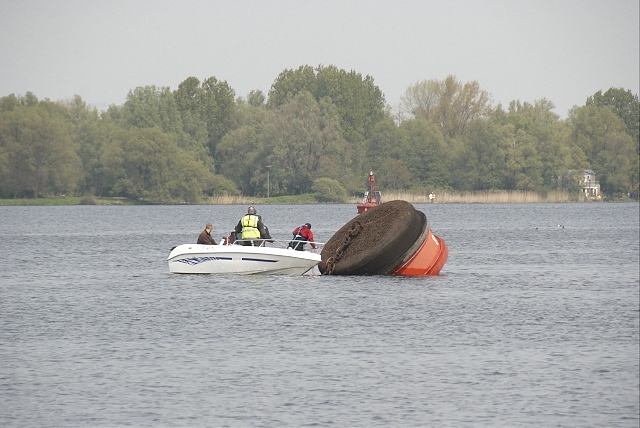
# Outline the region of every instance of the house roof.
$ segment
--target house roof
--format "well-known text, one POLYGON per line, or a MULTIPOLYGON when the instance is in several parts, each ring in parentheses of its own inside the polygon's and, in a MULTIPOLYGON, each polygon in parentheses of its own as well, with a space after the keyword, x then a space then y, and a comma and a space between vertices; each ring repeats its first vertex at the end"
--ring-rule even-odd
POLYGON ((595 172, 590 169, 585 169, 584 171, 586 174, 595 175, 595 172))

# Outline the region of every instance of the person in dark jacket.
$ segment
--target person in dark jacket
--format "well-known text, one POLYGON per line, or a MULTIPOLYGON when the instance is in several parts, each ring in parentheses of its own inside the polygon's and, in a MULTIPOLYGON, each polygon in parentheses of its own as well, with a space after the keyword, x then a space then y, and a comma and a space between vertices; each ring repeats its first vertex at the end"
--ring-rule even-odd
POLYGON ((216 241, 212 238, 211 233, 212 229, 212 225, 211 223, 207 223, 204 230, 200 233, 199 238, 198 236, 197 244, 216 245, 216 241))
POLYGON ((250 245, 258 246, 262 246, 265 240, 270 240, 272 239, 268 230, 262 221, 261 216, 257 215, 257 211, 253 206, 249 206, 247 213, 238 223, 235 228, 236 239, 244 240, 243 245, 252 246, 250 245))
POLYGON ((311 229, 311 223, 305 223, 305 224, 293 230, 293 240, 289 243, 289 247, 296 249, 294 250, 303 251, 304 249, 304 245, 308 242, 314 250, 316 247, 311 229))

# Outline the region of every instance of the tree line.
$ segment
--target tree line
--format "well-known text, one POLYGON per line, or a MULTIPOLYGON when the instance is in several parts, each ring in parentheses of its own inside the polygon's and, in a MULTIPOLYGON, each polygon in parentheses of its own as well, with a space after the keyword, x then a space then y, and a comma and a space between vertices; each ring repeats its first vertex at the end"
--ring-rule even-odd
POLYGON ((83 195, 124 197, 157 203, 196 203, 216 194, 240 194, 250 196, 315 194, 322 201, 341 201, 348 195, 363 192, 368 171, 374 169, 379 189, 419 191, 442 190, 474 191, 493 190, 549 191, 563 189, 578 194, 579 178, 586 168, 596 172, 603 193, 611 197, 638 192, 640 149, 640 103, 637 94, 619 87, 596 92, 581 106, 574 107, 564 121, 552 111, 555 105, 545 98, 531 102, 512 101, 508 107, 492 105, 490 95, 475 82, 462 83, 451 75, 442 80, 424 80, 408 87, 394 115, 372 77, 330 66, 307 66, 281 71, 266 95, 257 89, 240 98, 224 80, 189 77, 172 90, 167 87, 145 86, 130 90, 123 105, 112 105, 103 113, 87 105, 79 95, 64 101, 39 100, 30 92, 23 96, 8 95, 0 98, 0 198, 32 198, 57 195, 83 195))

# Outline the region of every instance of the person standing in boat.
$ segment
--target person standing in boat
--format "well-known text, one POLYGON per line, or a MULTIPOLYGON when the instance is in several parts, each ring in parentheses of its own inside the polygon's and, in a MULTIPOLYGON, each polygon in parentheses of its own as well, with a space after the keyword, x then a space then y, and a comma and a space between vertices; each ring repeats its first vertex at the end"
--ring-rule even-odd
POLYGON ((311 223, 305 223, 305 224, 297 228, 293 232, 293 239, 288 246, 298 251, 304 251, 304 245, 308 242, 314 250, 316 247, 311 229, 311 223))
POLYGON ((211 223, 207 223, 204 230, 200 233, 199 238, 198 236, 197 244, 213 245, 217 245, 215 241, 211 235, 212 228, 212 224, 211 223))
POLYGON ((272 239, 267 228, 262 221, 261 216, 257 215, 257 211, 253 206, 249 206, 247 213, 238 223, 235 228, 236 240, 239 235, 243 241, 243 245, 247 245, 262 246, 265 239, 272 239))

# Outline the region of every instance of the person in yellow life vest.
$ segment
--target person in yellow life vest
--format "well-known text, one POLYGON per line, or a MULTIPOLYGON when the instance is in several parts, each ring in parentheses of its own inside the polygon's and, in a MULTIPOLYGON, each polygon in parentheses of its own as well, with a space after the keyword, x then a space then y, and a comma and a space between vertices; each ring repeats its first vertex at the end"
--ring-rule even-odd
POLYGON ((272 239, 267 228, 263 223, 261 217, 257 213, 256 209, 252 206, 249 206, 247 213, 238 223, 235 228, 236 238, 241 237, 239 239, 243 240, 243 245, 263 246, 265 239, 272 239))

